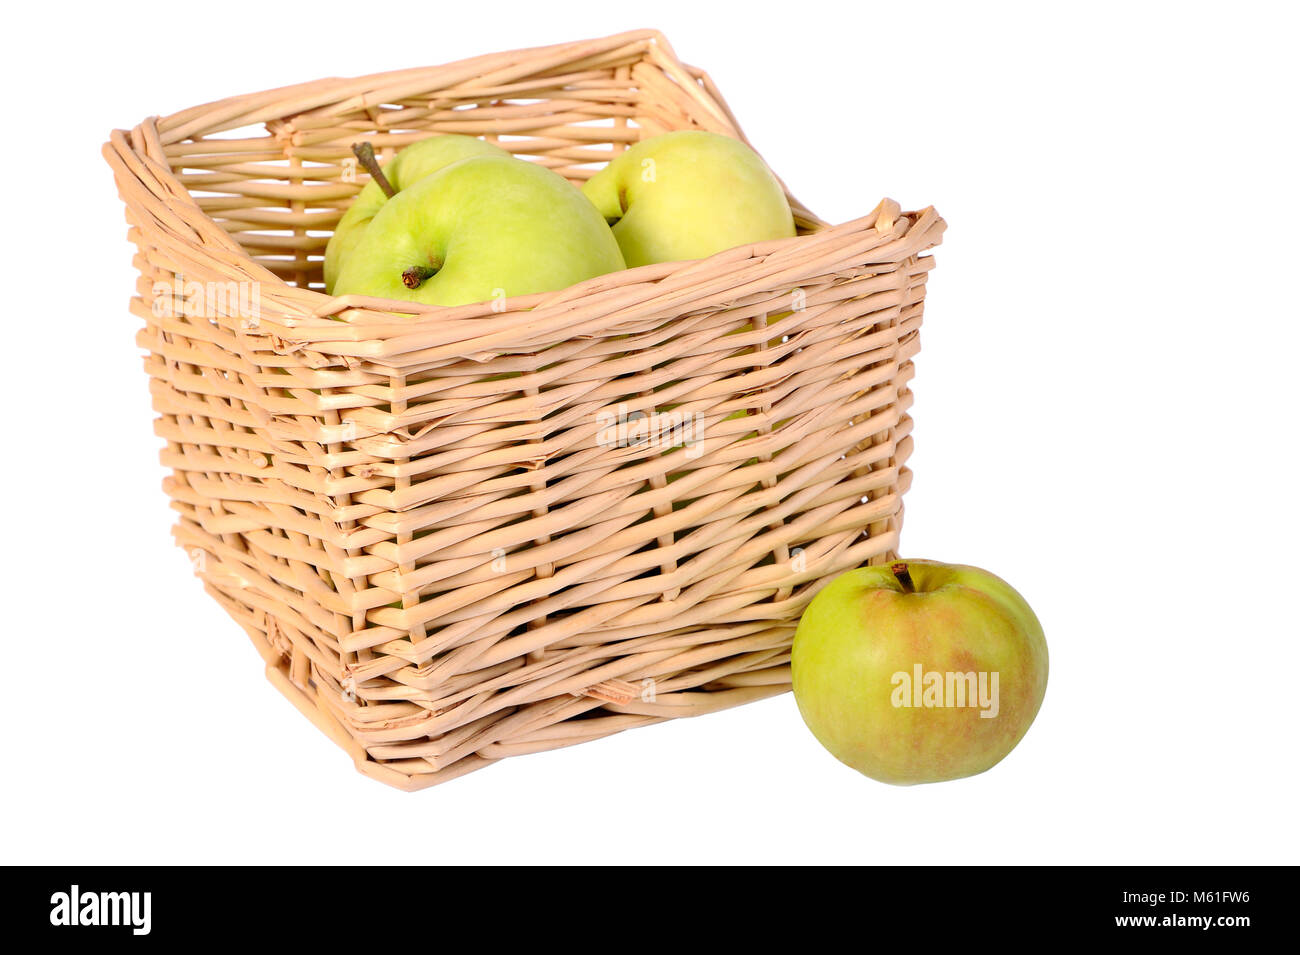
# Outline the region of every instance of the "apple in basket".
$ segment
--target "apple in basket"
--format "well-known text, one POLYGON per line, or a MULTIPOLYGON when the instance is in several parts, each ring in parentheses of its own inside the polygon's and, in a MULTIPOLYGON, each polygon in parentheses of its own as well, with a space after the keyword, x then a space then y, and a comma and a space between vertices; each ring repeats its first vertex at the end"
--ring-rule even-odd
POLYGON ((478 138, 453 134, 433 136, 416 142, 402 150, 380 169, 370 143, 361 143, 354 147, 357 157, 372 175, 372 179, 361 190, 338 224, 326 247, 323 265, 324 282, 327 292, 332 292, 342 265, 361 239, 370 223, 391 195, 457 161, 476 155, 509 156, 505 150, 478 138))
POLYGON ((637 143, 588 180, 582 190, 610 223, 629 268, 659 262, 702 258, 736 246, 796 235, 793 217, 781 184, 753 149, 736 139, 700 130, 668 132, 637 143))
POLYGON ((840 575, 814 597, 798 624, 792 652, 792 683, 799 711, 816 738, 837 758, 870 777, 895 784, 934 782, 973 775, 994 766, 1016 746, 1034 719, 1044 697, 1048 675, 1048 652, 1042 627, 1025 600, 1007 583, 980 568, 909 559, 889 566, 862 567, 840 575))
POLYGON ((343 262, 332 294, 354 294, 448 306, 556 290, 625 267, 616 240, 602 217, 575 186, 544 166, 507 156, 484 155, 461 159, 407 186, 385 202, 343 262))

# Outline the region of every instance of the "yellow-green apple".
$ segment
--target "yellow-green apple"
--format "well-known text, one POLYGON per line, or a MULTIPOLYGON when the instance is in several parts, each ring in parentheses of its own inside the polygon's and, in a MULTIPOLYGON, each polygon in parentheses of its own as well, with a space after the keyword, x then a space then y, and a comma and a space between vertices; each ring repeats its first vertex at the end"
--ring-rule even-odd
POLYGON ((750 147, 735 139, 706 131, 691 130, 666 133, 637 143, 588 180, 582 189, 611 225, 629 268, 659 262, 702 258, 735 246, 796 235, 793 218, 782 187, 765 163, 750 147))
POLYGON ((935 782, 981 773, 1005 757, 1025 734, 1043 701, 1048 675, 1048 651, 1040 623, 1024 599, 1008 583, 979 568, 920 560, 854 569, 839 576, 814 597, 799 621, 792 652, 793 689, 801 715, 817 739, 842 762, 875 779, 896 784, 935 782))
POLYGON ((337 295, 357 294, 449 306, 555 290, 625 267, 617 243, 602 217, 576 187, 554 172, 531 162, 508 157, 482 156, 463 159, 402 189, 380 209, 344 263, 333 293, 337 295))
MULTIPOLYGON (((394 192, 398 192, 415 182, 461 159, 481 155, 509 156, 505 150, 478 138, 454 134, 443 134, 420 140, 403 149, 382 167, 382 173, 394 192)), ((326 247, 323 266, 326 293, 332 292, 343 263, 358 243, 366 228, 389 198, 379 180, 373 178, 361 190, 338 224, 326 247)))

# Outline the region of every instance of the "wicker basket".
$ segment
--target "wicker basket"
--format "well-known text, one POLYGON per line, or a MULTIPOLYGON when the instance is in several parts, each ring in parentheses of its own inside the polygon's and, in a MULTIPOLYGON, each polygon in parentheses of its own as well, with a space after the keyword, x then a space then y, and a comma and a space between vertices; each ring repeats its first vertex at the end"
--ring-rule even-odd
POLYGON ((349 146, 369 139, 383 158, 433 131, 482 135, 579 183, 633 141, 674 128, 701 128, 744 138, 709 76, 678 61, 662 34, 642 31, 354 79, 332 79, 219 101, 113 133, 104 150, 126 208, 140 279, 130 309, 145 322, 141 332, 179 544, 187 550, 207 590, 249 633, 274 684, 373 777, 408 790, 450 779, 503 757, 552 749, 675 717, 698 715, 786 691, 793 624, 818 587, 839 571, 893 556, 908 479, 909 390, 927 272, 944 223, 931 209, 908 214, 886 199, 866 218, 829 227, 791 198, 800 236, 731 250, 700 261, 655 265, 604 276, 555 293, 453 308, 405 306, 397 316, 381 300, 323 295, 320 258, 329 232, 360 187, 349 146))

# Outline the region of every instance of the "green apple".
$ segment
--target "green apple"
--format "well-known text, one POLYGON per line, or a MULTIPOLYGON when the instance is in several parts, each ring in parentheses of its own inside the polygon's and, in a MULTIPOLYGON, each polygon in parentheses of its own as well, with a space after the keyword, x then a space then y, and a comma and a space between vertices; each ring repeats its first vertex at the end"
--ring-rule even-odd
POLYGON ((782 186, 754 150, 736 139, 704 131, 677 131, 646 139, 630 148, 589 180, 582 189, 610 223, 629 268, 659 262, 702 258, 739 245, 796 235, 793 218, 782 186))
POLYGON ((980 773, 997 763, 1015 747, 1035 718, 1044 696, 1048 677, 1048 652, 1041 625, 1024 599, 1007 583, 980 568, 910 559, 890 565, 859 568, 842 574, 816 595, 799 621, 792 652, 792 683, 800 714, 818 740, 842 762, 877 780, 903 785, 953 779, 980 773))
POLYGON ((480 156, 459 161, 402 189, 380 209, 343 265, 334 290, 335 295, 355 294, 449 306, 555 290, 625 267, 617 243, 604 220, 582 193, 564 178, 540 165, 510 157, 480 156))
MULTIPOLYGON (((481 155, 510 156, 505 150, 478 138, 453 134, 442 134, 418 141, 398 152, 383 168, 383 173, 394 190, 398 192, 415 182, 461 159, 481 155)), ((358 243, 366 228, 388 199, 378 182, 372 179, 361 190, 338 224, 326 247, 323 266, 326 293, 331 293, 343 263, 358 243)))

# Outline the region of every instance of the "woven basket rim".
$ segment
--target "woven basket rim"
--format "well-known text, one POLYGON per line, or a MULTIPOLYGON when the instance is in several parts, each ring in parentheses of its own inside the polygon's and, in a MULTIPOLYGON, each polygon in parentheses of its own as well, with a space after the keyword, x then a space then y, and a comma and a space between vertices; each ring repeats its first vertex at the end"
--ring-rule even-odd
MULTIPOLYGON (((190 236, 176 238, 202 265, 232 281, 255 282, 289 316, 246 333, 276 342, 275 351, 312 347, 360 359, 380 360, 415 350, 450 348, 448 355, 486 361, 499 354, 533 352, 561 340, 595 334, 589 327, 598 313, 603 333, 613 335, 621 324, 661 310, 667 298, 680 297, 694 309, 704 306, 697 295, 676 291, 694 278, 726 275, 716 303, 732 302, 745 288, 730 280, 740 268, 753 268, 752 286, 766 286, 779 274, 788 271, 792 289, 799 287, 798 263, 812 249, 822 250, 813 272, 823 273, 826 255, 843 248, 846 259, 888 261, 935 246, 945 224, 932 207, 904 212, 895 200, 883 198, 868 215, 833 225, 819 220, 815 230, 788 238, 735 247, 702 259, 682 260, 624 269, 550 292, 508 298, 503 309, 489 301, 456 306, 439 306, 354 295, 334 296, 317 289, 295 286, 258 264, 198 204, 161 156, 163 145, 189 139, 198 117, 225 117, 204 130, 212 132, 267 123, 283 116, 255 107, 296 92, 317 92, 322 103, 338 102, 339 92, 427 78, 441 71, 463 70, 501 57, 498 52, 438 64, 350 77, 333 77, 223 98, 160 117, 149 116, 132 130, 114 129, 102 150, 124 194, 135 185, 138 197, 183 214, 190 236), (525 334, 530 326, 544 326, 549 334, 542 337, 525 334)), ((644 28, 602 37, 512 50, 518 56, 552 53, 562 61, 586 50, 651 43, 681 67, 697 77, 704 73, 678 60, 662 31, 644 28)), ((748 141, 727 110, 738 139, 748 141)), ((392 92, 387 90, 373 100, 383 102, 392 92)))
MULTIPOLYGON (((370 89, 375 81, 395 82, 427 76, 438 71, 456 67, 464 68, 495 60, 501 56, 501 51, 475 55, 445 62, 358 75, 328 77, 233 95, 193 106, 162 116, 150 116, 158 128, 161 142, 167 144, 188 138, 185 128, 199 115, 231 113, 234 107, 273 97, 277 98, 300 91, 324 92, 323 87, 328 83, 331 93, 354 86, 370 89)), ((600 47, 616 43, 627 45, 643 42, 655 43, 685 68, 694 72, 701 72, 677 58, 666 36, 661 31, 651 28, 640 28, 604 36, 514 49, 510 53, 521 56, 529 56, 551 52, 568 56, 587 47, 600 47)), ((221 131, 265 121, 255 112, 253 117, 211 127, 211 131, 221 131)))

